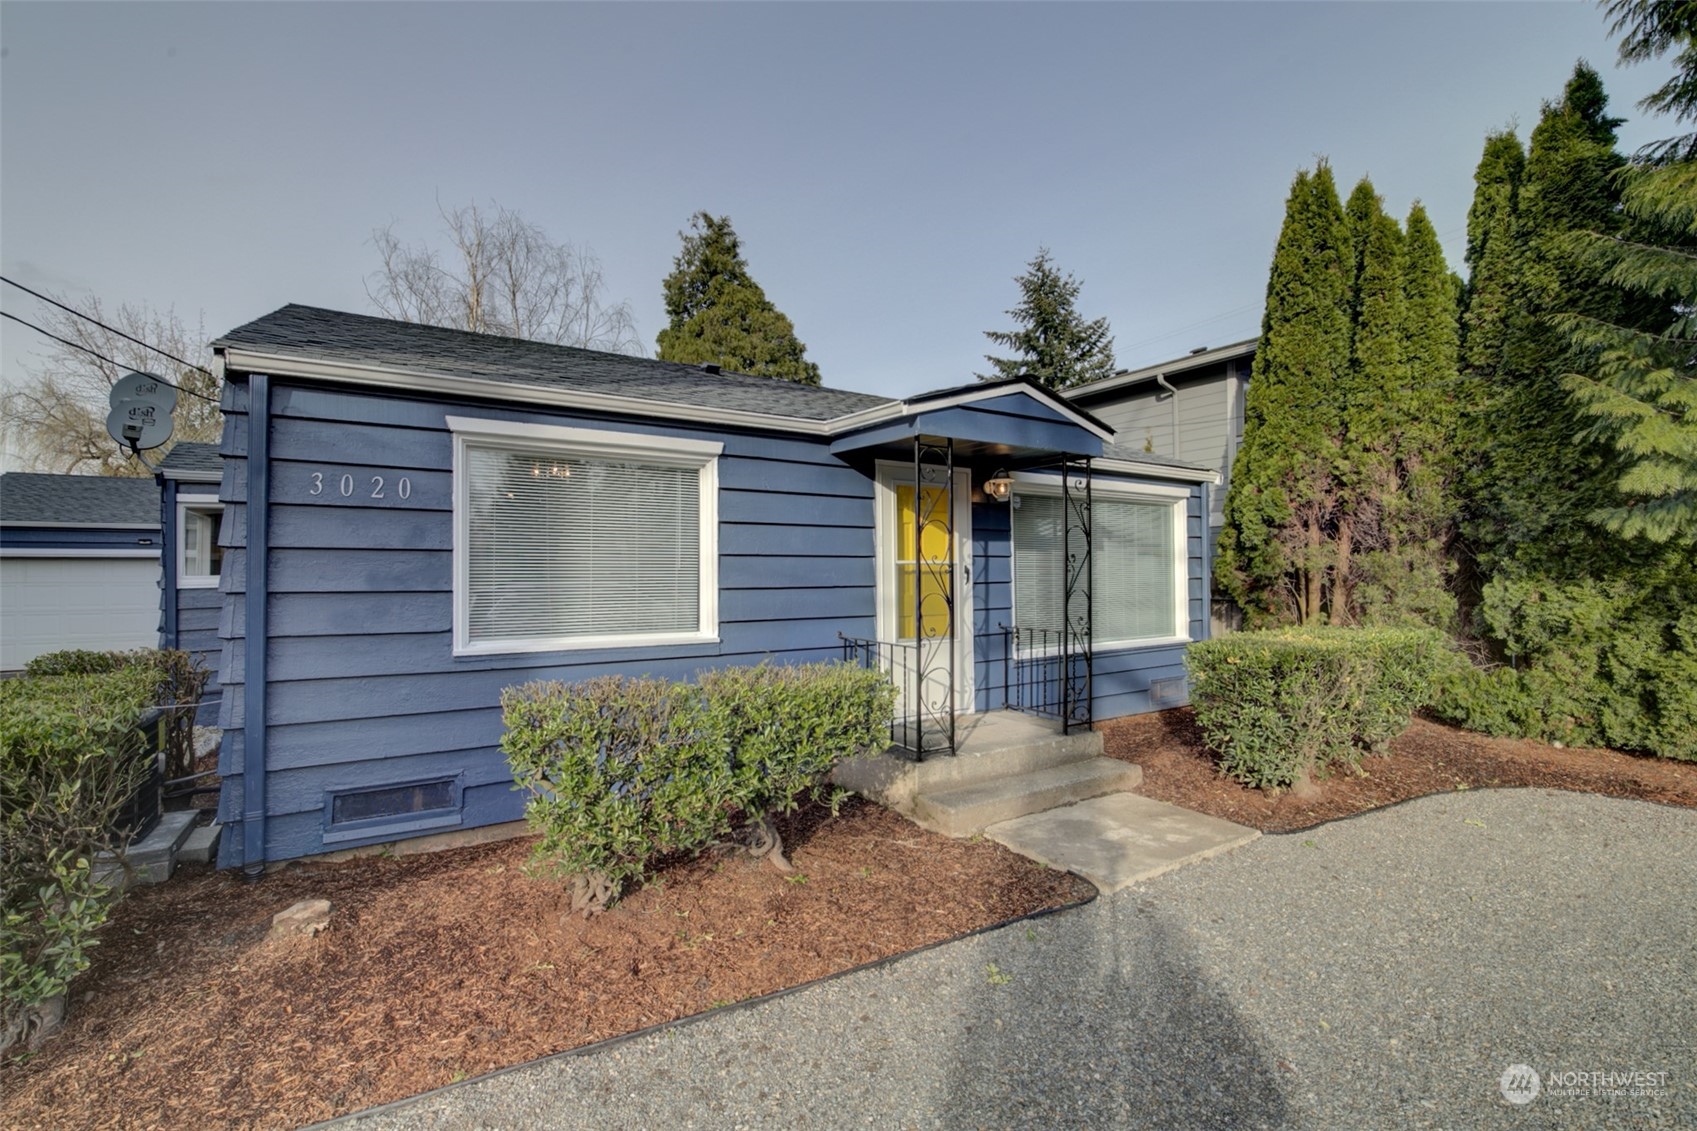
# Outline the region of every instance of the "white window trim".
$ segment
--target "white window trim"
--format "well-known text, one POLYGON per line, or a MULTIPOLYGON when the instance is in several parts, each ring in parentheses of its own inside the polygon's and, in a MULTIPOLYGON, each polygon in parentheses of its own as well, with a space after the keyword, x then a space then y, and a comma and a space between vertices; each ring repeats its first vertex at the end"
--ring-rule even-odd
MULTIPOLYGON (((1165 504, 1170 508, 1174 540, 1174 624, 1181 628, 1179 634, 1105 641, 1092 640, 1092 651, 1096 653, 1189 643, 1188 502, 1191 493, 1188 488, 1100 479, 1091 481, 1092 496, 1134 502, 1165 504)), ((1036 495, 1060 496, 1062 484, 1059 474, 1039 472, 1015 472, 1015 495, 1023 492, 1036 495)), ((1010 588, 1010 604, 1013 614, 1013 623, 1018 624, 1016 576, 1010 588)), ((1021 651, 1021 655, 1042 655, 1041 650, 1021 651)))
POLYGON ((718 494, 717 461, 723 450, 722 443, 569 426, 450 416, 445 419, 453 435, 453 584, 454 656, 472 656, 635 647, 718 643, 718 494), (646 462, 698 470, 700 488, 700 561, 697 629, 692 632, 537 637, 477 642, 470 640, 469 547, 470 506, 466 454, 468 445, 522 451, 547 451, 594 458, 639 458, 646 462))
MULTIPOLYGON (((212 506, 222 512, 225 506, 216 495, 186 495, 178 494, 177 501, 175 546, 176 582, 179 589, 216 588, 220 582, 220 574, 198 575, 189 576, 186 572, 184 537, 190 510, 203 510, 212 506)), ((215 540, 218 535, 216 527, 211 534, 215 540)))

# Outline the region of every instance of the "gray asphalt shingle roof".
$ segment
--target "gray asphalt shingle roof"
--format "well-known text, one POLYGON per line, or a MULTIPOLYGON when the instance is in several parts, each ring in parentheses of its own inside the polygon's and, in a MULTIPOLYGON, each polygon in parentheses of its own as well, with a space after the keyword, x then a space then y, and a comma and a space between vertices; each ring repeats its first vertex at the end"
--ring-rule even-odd
POLYGON ((160 491, 152 479, 14 472, 0 474, 0 522, 11 525, 72 524, 94 527, 121 525, 145 525, 157 528, 160 522, 160 491))
POLYGON ((160 471, 181 474, 205 473, 218 476, 222 470, 222 460, 217 443, 180 442, 173 446, 158 466, 160 471))
POLYGON ((340 362, 511 385, 558 387, 645 400, 755 413, 813 421, 828 420, 890 402, 890 398, 728 373, 708 374, 696 366, 416 324, 292 304, 227 333, 212 344, 306 360, 340 362))

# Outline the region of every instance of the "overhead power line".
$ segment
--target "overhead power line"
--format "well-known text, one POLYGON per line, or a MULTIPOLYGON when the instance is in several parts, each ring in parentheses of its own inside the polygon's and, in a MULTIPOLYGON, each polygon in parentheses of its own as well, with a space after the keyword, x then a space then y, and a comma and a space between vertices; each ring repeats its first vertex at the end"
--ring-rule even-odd
POLYGON ((108 325, 66 304, 1 275, 0 281, 25 292, 38 299, 99 327, 105 330, 188 368, 201 372, 209 376, 215 376, 211 371, 202 366, 189 362, 143 340, 108 325))
MULTIPOLYGON (((93 349, 55 334, 25 319, 0 309, 0 316, 25 326, 45 336, 73 349, 86 353, 116 368, 123 369, 128 367, 93 349)), ((176 389, 180 392, 215 404, 219 403, 218 399, 174 383, 162 378, 157 378, 161 383, 176 389)))

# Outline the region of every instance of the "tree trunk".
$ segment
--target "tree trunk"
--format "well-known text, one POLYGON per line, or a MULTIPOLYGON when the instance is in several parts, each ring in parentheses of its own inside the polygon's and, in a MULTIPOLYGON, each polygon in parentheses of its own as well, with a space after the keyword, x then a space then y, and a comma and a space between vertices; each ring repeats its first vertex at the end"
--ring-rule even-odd
POLYGON ((1340 625, 1353 623, 1355 619, 1352 562, 1354 527, 1354 517, 1346 514, 1340 519, 1336 535, 1336 551, 1329 623, 1340 625))
POLYGON ((1318 518, 1310 517, 1304 520, 1307 549, 1306 560, 1303 567, 1305 576, 1303 607, 1299 614, 1301 624, 1319 618, 1322 606, 1324 569, 1320 564, 1320 550, 1323 540, 1318 518))

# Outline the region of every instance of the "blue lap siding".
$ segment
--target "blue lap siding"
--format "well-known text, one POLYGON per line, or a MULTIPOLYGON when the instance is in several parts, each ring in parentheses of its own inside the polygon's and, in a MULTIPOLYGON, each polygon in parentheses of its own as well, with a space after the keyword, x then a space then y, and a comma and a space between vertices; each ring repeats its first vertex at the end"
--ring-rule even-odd
MULTIPOLYGON (((324 842, 326 790, 463 775, 463 828, 517 819, 524 808, 499 749, 501 688, 535 679, 575 679, 606 673, 692 678, 705 668, 762 661, 805 662, 839 656, 838 632, 871 636, 874 630, 873 486, 869 478, 831 456, 825 443, 766 434, 669 427, 653 421, 552 413, 467 401, 438 403, 273 380, 269 524, 266 857, 277 861, 359 841, 324 842), (719 463, 720 640, 716 643, 467 657, 452 655, 452 439, 445 422, 448 415, 588 427, 725 444, 719 463), (337 489, 315 497, 307 493, 317 474, 337 489), (379 477, 388 487, 381 502, 370 498, 379 477), (405 476, 410 497, 400 500, 393 487, 405 476), (355 485, 347 500, 339 494, 343 475, 355 485)), ((237 377, 228 384, 224 448, 227 551, 220 632, 225 641, 221 820, 240 821, 245 757, 245 537, 247 407, 245 383, 237 377)), ((225 836, 221 865, 240 865, 241 834, 225 836)), ((374 830, 368 841, 394 839, 394 831, 374 830)))

